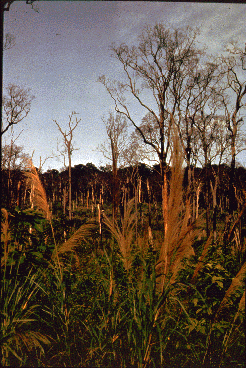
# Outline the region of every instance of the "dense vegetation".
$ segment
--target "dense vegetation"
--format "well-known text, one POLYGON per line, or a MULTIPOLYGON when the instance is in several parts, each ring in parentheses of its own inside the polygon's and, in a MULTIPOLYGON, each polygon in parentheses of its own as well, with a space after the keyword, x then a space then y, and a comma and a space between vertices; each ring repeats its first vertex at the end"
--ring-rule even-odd
POLYGON ((113 221, 112 216, 111 187, 112 173, 106 169, 100 170, 91 164, 73 167, 73 215, 70 221, 63 203, 67 172, 54 170, 41 174, 32 166, 25 172, 3 172, 11 181, 11 191, 7 191, 8 187, 3 187, 4 208, 2 212, 1 304, 1 344, 3 365, 20 366, 147 367, 242 367, 244 363, 244 337, 243 314, 245 303, 244 281, 245 275, 245 195, 246 191, 245 168, 236 169, 236 188, 237 208, 230 214, 229 179, 229 168, 225 166, 210 167, 205 177, 210 181, 208 235, 206 229, 206 204, 204 198, 204 170, 196 169, 193 173, 193 190, 198 196, 187 196, 187 171, 182 169, 182 160, 177 152, 168 171, 168 195, 169 199, 167 229, 163 238, 163 226, 158 166, 150 169, 143 165, 122 170, 119 175, 121 192, 117 218, 113 221), (215 177, 217 182, 216 211, 212 200, 215 177))
MULTIPOLYGON (((109 149, 102 152, 112 161, 112 166, 97 168, 92 164, 72 166, 73 136, 80 121, 74 112, 70 115, 67 129, 55 121, 63 139, 62 156, 68 159, 68 168, 61 171, 51 170, 44 173, 36 169, 12 138, 11 143, 4 146, 2 154, 1 307, 1 349, 3 366, 41 366, 120 367, 124 368, 209 367, 223 368, 244 366, 245 335, 244 330, 246 255, 246 169, 236 165, 237 154, 246 148, 243 129, 246 89, 243 62, 246 52, 234 45, 226 55, 214 59, 196 46, 197 31, 189 29, 166 29, 162 23, 152 27, 145 27, 136 46, 112 46, 111 51, 122 66, 124 77, 121 81, 112 81, 103 76, 99 78, 114 102, 116 114, 110 113, 106 126, 109 149), (142 163, 155 161, 159 164, 150 168, 142 163), (136 117, 137 106, 141 108, 142 117, 136 117), (132 124, 129 138, 128 124, 132 124)), ((5 120, 2 134, 9 131, 29 113, 32 98, 29 91, 10 84, 3 102, 5 120)))

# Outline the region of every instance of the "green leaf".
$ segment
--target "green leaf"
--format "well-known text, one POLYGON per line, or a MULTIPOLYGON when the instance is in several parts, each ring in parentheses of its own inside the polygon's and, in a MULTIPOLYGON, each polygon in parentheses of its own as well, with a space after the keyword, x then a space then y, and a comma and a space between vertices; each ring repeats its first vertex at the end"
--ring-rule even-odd
POLYGON ((38 258, 43 258, 43 254, 40 252, 32 252, 32 255, 38 258))

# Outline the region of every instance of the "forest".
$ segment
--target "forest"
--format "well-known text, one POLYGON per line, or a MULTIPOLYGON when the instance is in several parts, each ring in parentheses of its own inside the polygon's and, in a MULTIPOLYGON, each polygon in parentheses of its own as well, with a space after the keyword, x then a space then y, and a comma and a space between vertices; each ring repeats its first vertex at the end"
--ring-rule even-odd
MULTIPOLYGON (((246 207, 246 168, 237 161, 237 154, 246 149, 245 126, 246 87, 244 61, 245 51, 235 44, 224 55, 214 58, 196 45, 197 32, 191 29, 168 30, 162 23, 150 28, 144 28, 137 45, 131 47, 124 44, 111 47, 112 53, 122 65, 124 76, 123 81, 112 81, 101 75, 99 79, 114 102, 115 108, 104 121, 108 140, 98 149, 102 151, 110 164, 98 168, 92 163, 73 165, 73 140, 80 122, 74 111, 69 117, 67 131, 63 130, 58 121, 54 122, 63 141, 60 153, 64 160, 64 167, 60 170, 35 167, 29 155, 13 140, 2 147, 1 188, 1 362, 2 366, 53 367, 110 367, 135 368, 199 367, 210 368, 244 367, 245 347, 246 207), (140 124, 133 114, 135 103, 144 109, 140 124)), ((2 136, 25 118, 30 110, 33 97, 29 90, 13 84, 6 87, 3 102, 3 119, 2 136)))

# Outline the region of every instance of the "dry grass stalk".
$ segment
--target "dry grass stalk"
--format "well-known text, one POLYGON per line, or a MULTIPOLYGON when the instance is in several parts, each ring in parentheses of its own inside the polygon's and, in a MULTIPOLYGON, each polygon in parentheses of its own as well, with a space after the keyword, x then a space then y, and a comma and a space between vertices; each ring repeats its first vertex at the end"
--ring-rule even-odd
POLYGON ((116 221, 112 221, 104 214, 103 220, 107 227, 108 227, 115 238, 119 246, 122 258, 123 263, 126 271, 130 271, 132 260, 132 253, 131 255, 132 248, 132 244, 134 233, 135 220, 136 216, 134 212, 132 212, 135 204, 135 199, 133 198, 128 202, 125 210, 124 215, 121 219, 121 227, 119 227, 116 221))
POLYGON ((36 169, 33 164, 31 160, 28 163, 27 167, 28 171, 24 173, 27 178, 27 181, 33 193, 31 199, 34 205, 44 216, 49 222, 51 227, 55 249, 56 260, 59 270, 61 278, 62 278, 62 273, 61 266, 58 255, 57 246, 55 238, 54 230, 51 219, 52 219, 52 214, 49 208, 49 206, 45 190, 42 184, 36 169))
POLYGON ((27 178, 28 184, 32 190, 33 194, 31 200, 33 201, 33 205, 37 207, 38 210, 42 212, 44 216, 47 220, 51 220, 52 215, 49 206, 46 195, 46 193, 40 179, 36 169, 33 164, 32 161, 29 161, 27 168, 29 171, 26 172, 25 175, 27 178))
POLYGON ((245 262, 237 274, 232 280, 232 282, 225 295, 216 313, 215 317, 214 322, 216 322, 220 319, 222 314, 227 312, 226 311, 230 306, 233 303, 232 298, 239 289, 244 287, 246 274, 246 262, 245 262))
MULTIPOLYGON (((92 235, 92 231, 97 227, 96 219, 91 219, 89 223, 86 223, 81 226, 70 238, 59 246, 58 247, 57 251, 58 255, 64 254, 69 252, 73 253, 76 259, 76 264, 78 265, 79 260, 75 252, 75 248, 80 245, 82 239, 84 239, 87 237, 92 235)), ((57 255, 55 254, 54 253, 53 257, 57 255)))
POLYGON ((1 259, 1 267, 6 267, 8 257, 9 247, 8 249, 8 244, 11 239, 10 231, 9 226, 8 216, 8 212, 6 209, 2 208, 1 211, 3 215, 1 223, 1 240, 4 244, 4 251, 3 255, 1 259))
POLYGON ((183 164, 183 157, 177 133, 174 131, 173 138, 172 167, 171 171, 170 190, 168 200, 168 204, 165 236, 160 251, 159 259, 156 266, 156 270, 159 277, 157 284, 162 292, 163 290, 167 274, 171 277, 171 283, 173 283, 182 265, 183 259, 195 254, 192 245, 195 237, 197 233, 194 229, 194 223, 190 224, 190 213, 189 202, 185 207, 183 203, 183 175, 184 175, 182 166, 183 164))

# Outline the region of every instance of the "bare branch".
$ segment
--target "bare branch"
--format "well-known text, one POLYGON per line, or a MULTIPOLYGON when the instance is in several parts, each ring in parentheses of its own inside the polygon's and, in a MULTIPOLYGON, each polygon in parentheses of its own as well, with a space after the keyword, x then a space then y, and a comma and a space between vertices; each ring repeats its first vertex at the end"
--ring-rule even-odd
POLYGON ((5 123, 4 123, 1 131, 1 135, 8 131, 9 128, 19 123, 27 116, 30 111, 31 103, 35 97, 30 94, 30 89, 25 89, 13 84, 9 84, 6 88, 6 93, 3 97, 3 103, 4 119, 5 123))

